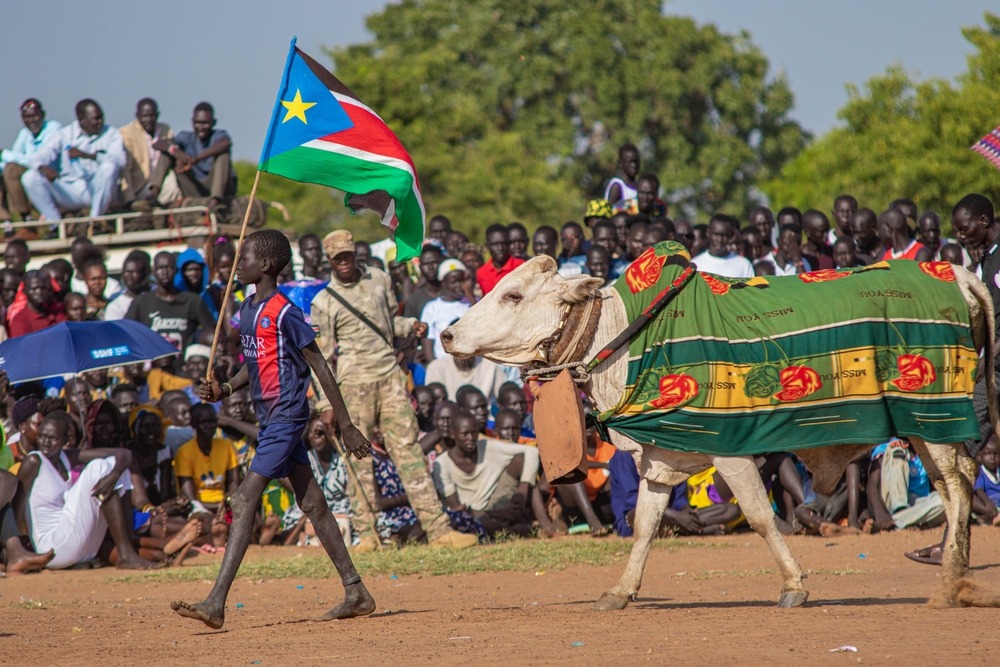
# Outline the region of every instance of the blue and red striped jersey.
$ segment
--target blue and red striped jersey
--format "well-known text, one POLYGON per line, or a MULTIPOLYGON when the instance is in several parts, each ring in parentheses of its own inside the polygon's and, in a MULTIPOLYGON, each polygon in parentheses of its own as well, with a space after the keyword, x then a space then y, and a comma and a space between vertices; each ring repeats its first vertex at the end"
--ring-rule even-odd
POLYGON ((289 300, 278 290, 257 304, 255 297, 246 299, 240 307, 240 327, 242 351, 248 369, 251 394, 258 420, 261 426, 274 422, 289 422, 307 420, 310 414, 307 393, 310 380, 310 370, 301 350, 314 340, 315 334, 310 325, 306 323, 302 311, 289 300))

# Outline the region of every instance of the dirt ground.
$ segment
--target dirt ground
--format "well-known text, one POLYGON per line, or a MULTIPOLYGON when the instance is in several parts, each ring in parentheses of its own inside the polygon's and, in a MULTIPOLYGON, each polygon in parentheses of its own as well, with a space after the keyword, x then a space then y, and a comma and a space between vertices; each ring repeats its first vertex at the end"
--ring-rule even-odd
MULTIPOLYGON (((226 627, 219 632, 177 617, 168 609, 170 599, 201 600, 212 582, 122 583, 116 570, 52 572, 0 580, 0 665, 130 665, 155 664, 278 665, 339 663, 347 665, 624 665, 684 661, 719 665, 996 664, 1000 610, 978 609, 929 610, 925 604, 940 584, 940 569, 907 561, 901 552, 936 541, 938 530, 840 538, 792 537, 788 543, 809 574, 810 601, 795 611, 774 608, 781 585, 763 541, 752 534, 697 539, 691 546, 653 551, 639 599, 623 612, 596 613, 590 604, 617 580, 623 566, 575 567, 536 573, 488 573, 446 577, 377 575, 365 578, 380 607, 371 618, 320 624, 307 621, 335 604, 342 590, 336 580, 237 580, 230 597, 226 627), (852 645, 858 652, 830 650, 852 645)), ((974 528, 972 558, 976 581, 1000 593, 1000 529, 974 528)), ((255 548, 249 558, 293 557, 313 549, 255 548)))

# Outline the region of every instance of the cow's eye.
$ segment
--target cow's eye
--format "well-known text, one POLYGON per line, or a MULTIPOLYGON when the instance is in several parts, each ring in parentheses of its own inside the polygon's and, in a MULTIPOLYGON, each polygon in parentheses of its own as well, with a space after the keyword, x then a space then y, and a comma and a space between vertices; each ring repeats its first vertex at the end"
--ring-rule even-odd
POLYGON ((516 305, 520 303, 523 299, 523 295, 517 292, 508 292, 502 297, 502 301, 509 304, 516 305))

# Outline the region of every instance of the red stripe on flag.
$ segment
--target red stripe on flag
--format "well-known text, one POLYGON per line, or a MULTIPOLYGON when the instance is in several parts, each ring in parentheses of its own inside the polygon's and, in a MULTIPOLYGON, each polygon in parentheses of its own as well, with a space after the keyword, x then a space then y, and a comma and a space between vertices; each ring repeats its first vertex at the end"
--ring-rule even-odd
POLYGON ((352 128, 323 137, 319 140, 399 160, 408 164, 415 175, 416 171, 412 159, 396 136, 380 117, 364 108, 350 104, 342 104, 343 108, 354 125, 352 128))

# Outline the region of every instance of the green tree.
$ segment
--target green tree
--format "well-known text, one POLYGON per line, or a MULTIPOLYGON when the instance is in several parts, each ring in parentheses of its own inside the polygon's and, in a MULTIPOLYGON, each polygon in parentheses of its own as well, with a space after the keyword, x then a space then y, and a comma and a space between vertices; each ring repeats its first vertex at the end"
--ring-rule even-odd
POLYGON ((857 197, 862 205, 881 212, 896 197, 911 197, 924 209, 936 209, 947 221, 952 205, 965 194, 976 190, 1000 202, 1000 179, 990 163, 968 148, 1000 122, 996 109, 1000 108, 1000 17, 986 13, 984 26, 963 29, 964 36, 977 49, 968 59, 968 70, 953 83, 938 78, 917 82, 898 65, 869 80, 862 90, 848 85, 849 100, 837 115, 845 124, 829 132, 788 163, 779 176, 762 187, 776 206, 830 208, 836 195, 847 192, 857 197))
POLYGON ((476 234, 491 222, 519 219, 531 226, 581 218, 586 200, 602 191, 604 181, 615 171, 617 146, 628 141, 640 146, 644 170, 658 172, 675 214, 744 209, 759 182, 770 178, 804 146, 807 136, 787 115, 794 100, 783 78, 769 76, 768 62, 745 34, 727 36, 711 25, 700 26, 690 19, 663 15, 659 0, 583 3, 566 0, 403 0, 368 18, 372 42, 330 50, 337 75, 392 126, 415 159, 429 213, 447 213, 460 228, 476 234))

